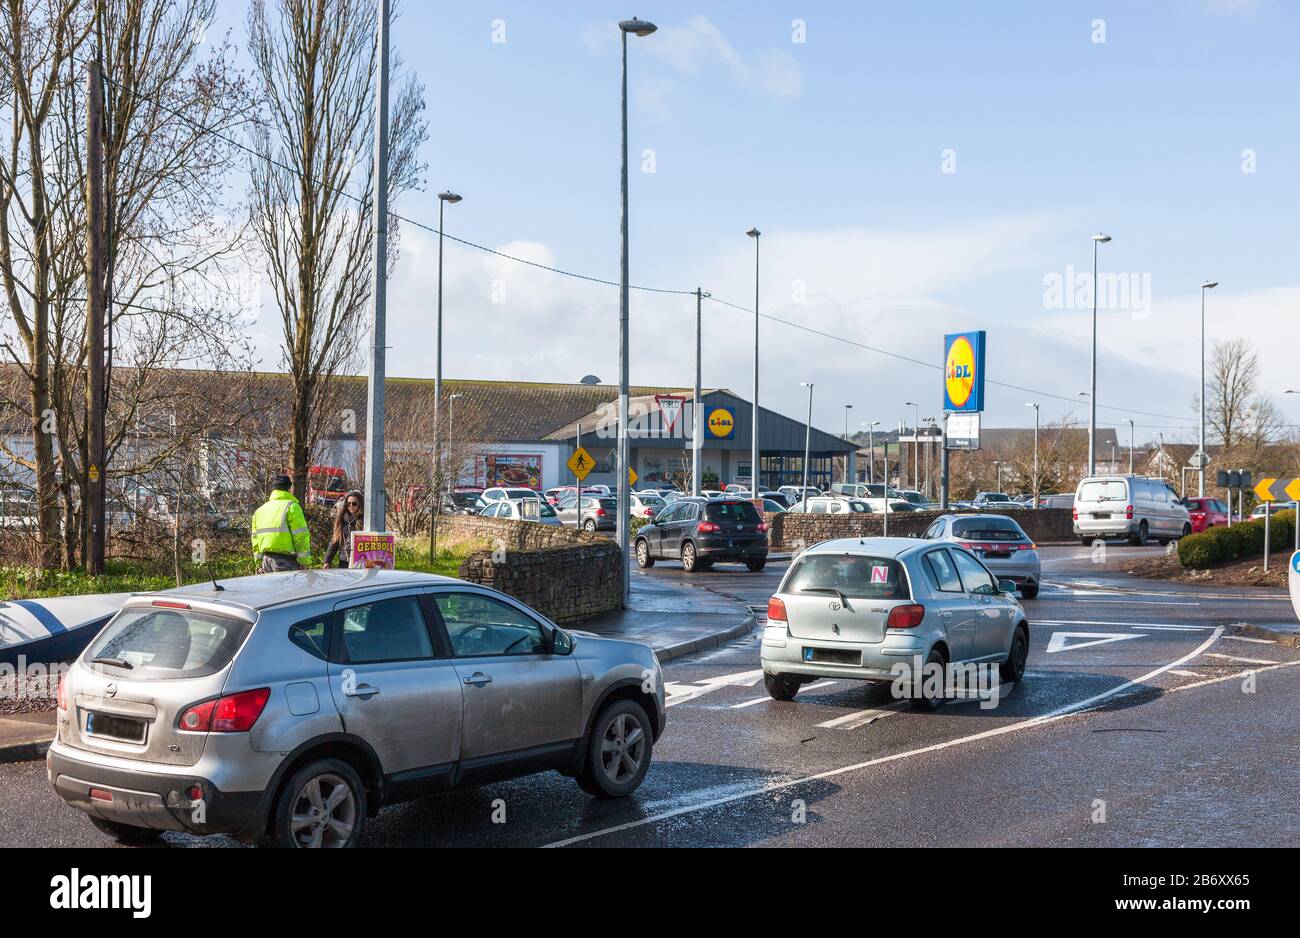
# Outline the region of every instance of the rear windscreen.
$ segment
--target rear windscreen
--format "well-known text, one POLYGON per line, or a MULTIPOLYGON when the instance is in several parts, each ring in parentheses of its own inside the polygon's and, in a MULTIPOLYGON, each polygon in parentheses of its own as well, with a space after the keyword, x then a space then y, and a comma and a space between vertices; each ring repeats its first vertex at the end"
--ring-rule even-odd
POLYGON ((786 593, 836 591, 846 597, 881 599, 903 599, 909 597, 909 590, 900 565, 895 559, 856 555, 815 554, 802 556, 798 561, 784 589, 786 593))
POLYGON ((707 519, 714 522, 749 523, 757 523, 761 521, 758 511, 751 502, 726 502, 722 503, 705 505, 705 514, 707 519))
POLYGON ((85 660, 112 659, 105 666, 122 668, 138 679, 164 679, 198 677, 214 673, 229 664, 251 624, 243 620, 217 616, 197 611, 167 608, 137 607, 123 610, 104 630, 86 653, 85 660))
POLYGON ((1024 539, 1026 535, 1016 522, 1010 519, 988 518, 971 518, 958 520, 953 523, 953 533, 956 537, 970 540, 1009 541, 1024 539))
POLYGON ((1077 494, 1077 500, 1081 502, 1121 501, 1127 500, 1127 488, 1125 482, 1120 480, 1112 481, 1093 481, 1085 482, 1081 485, 1077 494))

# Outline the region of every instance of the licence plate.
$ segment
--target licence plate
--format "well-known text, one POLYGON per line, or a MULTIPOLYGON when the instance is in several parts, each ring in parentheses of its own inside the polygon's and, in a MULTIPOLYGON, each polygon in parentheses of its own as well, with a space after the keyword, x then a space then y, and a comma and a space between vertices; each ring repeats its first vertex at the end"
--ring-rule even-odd
POLYGON ((144 741, 145 725, 143 721, 90 711, 86 716, 86 735, 108 737, 137 742, 144 741))
POLYGON ((1111 518, 1111 513, 1107 512, 1096 512, 1091 516, 1095 519, 1100 520, 1106 520, 1111 518))
POLYGON ((857 666, 861 666, 862 656, 860 651, 841 649, 818 648, 804 646, 803 651, 803 660, 807 662, 836 664, 857 666))

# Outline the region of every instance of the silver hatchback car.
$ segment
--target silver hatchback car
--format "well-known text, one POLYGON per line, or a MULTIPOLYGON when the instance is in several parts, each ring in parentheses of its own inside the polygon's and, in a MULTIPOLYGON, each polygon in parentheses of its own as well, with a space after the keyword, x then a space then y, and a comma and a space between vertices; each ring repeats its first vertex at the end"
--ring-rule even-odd
MULTIPOLYGON (((777 700, 793 700, 801 684, 826 677, 891 683, 898 679, 894 666, 947 669, 951 665, 985 664, 998 666, 1000 681, 1011 682, 1022 679, 1029 648, 1029 627, 1010 581, 999 581, 971 553, 958 545, 897 538, 827 540, 803 552, 791 565, 768 606, 768 618, 761 644, 761 664, 768 693, 777 700)), ((921 709, 934 709, 943 698, 920 681, 912 683, 911 703, 921 709)))
POLYGON ((935 520, 923 535, 927 539, 954 542, 974 553, 996 577, 1016 582, 1023 599, 1037 599, 1041 582, 1041 559, 1036 545, 1015 519, 1005 515, 981 513, 973 515, 944 515, 935 520))
POLYGON ((447 577, 390 571, 312 570, 234 579, 131 597, 59 684, 56 737, 47 756, 48 781, 65 801, 88 814, 96 826, 124 841, 145 841, 166 830, 226 834, 280 846, 349 847, 359 842, 367 819, 385 805, 440 790, 553 769, 572 777, 594 797, 626 797, 641 784, 666 721, 660 667, 649 646, 565 630, 505 594, 447 577))

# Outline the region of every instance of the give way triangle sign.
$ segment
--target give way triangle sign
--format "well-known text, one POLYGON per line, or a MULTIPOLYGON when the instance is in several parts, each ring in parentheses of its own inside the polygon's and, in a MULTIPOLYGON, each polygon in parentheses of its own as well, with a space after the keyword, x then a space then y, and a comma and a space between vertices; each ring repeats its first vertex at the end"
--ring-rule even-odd
POLYGON ((1142 637, 1146 633, 1112 633, 1090 632, 1058 632, 1053 633, 1046 649, 1046 653, 1054 653, 1066 650, 1071 650, 1142 637), (1080 641, 1068 642, 1069 639, 1083 639, 1080 641))

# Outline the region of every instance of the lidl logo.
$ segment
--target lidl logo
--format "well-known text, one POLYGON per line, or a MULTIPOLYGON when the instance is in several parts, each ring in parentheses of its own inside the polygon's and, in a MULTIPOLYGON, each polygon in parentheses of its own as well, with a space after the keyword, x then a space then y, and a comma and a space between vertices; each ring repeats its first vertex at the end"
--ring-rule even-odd
POLYGON ((724 408, 716 408, 709 412, 707 419, 707 428, 710 435, 717 438, 728 438, 734 433, 735 425, 734 417, 730 411, 724 408))
POLYGON ((950 411, 973 411, 982 410, 982 390, 983 332, 946 336, 946 356, 944 377, 945 387, 944 409, 950 411))

